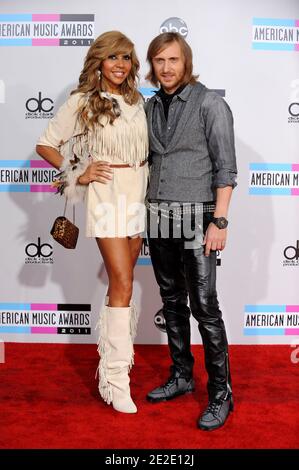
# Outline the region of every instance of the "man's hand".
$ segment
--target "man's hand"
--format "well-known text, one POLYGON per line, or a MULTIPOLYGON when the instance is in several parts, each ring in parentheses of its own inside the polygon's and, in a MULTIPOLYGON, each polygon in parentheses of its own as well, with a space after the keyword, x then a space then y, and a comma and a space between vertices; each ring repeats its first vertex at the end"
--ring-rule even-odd
POLYGON ((211 223, 210 223, 208 227, 203 241, 203 245, 205 245, 205 256, 209 256, 211 250, 223 250, 225 247, 227 235, 227 229, 219 229, 215 224, 211 223))
POLYGON ((112 179, 113 170, 110 168, 110 164, 104 160, 100 162, 94 162, 89 165, 86 170, 78 179, 78 183, 83 185, 87 185, 94 181, 106 184, 112 179))

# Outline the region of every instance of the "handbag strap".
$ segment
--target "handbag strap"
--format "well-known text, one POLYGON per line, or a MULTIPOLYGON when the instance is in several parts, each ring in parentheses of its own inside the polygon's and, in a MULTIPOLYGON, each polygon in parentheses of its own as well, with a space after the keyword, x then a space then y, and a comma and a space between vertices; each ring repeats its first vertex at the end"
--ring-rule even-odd
MULTIPOLYGON (((67 206, 68 200, 66 196, 65 201, 65 203, 63 216, 65 217, 67 206)), ((73 224, 75 224, 75 206, 73 203, 73 224)))

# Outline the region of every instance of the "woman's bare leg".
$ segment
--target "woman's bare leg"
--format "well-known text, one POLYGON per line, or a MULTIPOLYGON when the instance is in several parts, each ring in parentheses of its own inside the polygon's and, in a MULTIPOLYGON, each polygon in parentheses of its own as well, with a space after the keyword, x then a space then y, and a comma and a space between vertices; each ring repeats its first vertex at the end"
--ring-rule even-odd
MULTIPOLYGON (((140 253, 141 248, 142 246, 143 238, 139 237, 135 237, 137 238, 128 238, 128 241, 131 254, 132 264, 132 265, 133 270, 135 266, 140 253)), ((110 298, 109 284, 108 287, 106 295, 110 298)))
POLYGON ((109 295, 109 306, 114 307, 128 307, 129 305, 132 294, 133 282, 133 268, 132 253, 128 238, 96 238, 97 243, 103 258, 109 281, 109 286, 107 294, 109 295))
POLYGON ((135 267, 142 245, 143 240, 141 237, 138 237, 134 238, 129 238, 129 245, 131 253, 132 263, 133 268, 135 267))

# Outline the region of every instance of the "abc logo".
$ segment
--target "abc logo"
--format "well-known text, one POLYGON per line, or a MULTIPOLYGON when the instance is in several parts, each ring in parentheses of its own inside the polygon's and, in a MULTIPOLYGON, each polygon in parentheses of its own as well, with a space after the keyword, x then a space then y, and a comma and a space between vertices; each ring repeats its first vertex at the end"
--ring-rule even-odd
POLYGON ((165 333, 166 331, 166 325, 165 318, 163 314, 163 309, 161 309, 155 314, 154 319, 154 323, 157 328, 161 331, 165 333))
POLYGON ((26 101, 26 108, 28 111, 33 113, 38 111, 39 112, 43 111, 44 112, 51 112, 54 108, 53 104, 53 100, 49 98, 43 98, 42 100, 42 95, 40 91, 38 94, 38 99, 33 97, 31 98, 26 101), (51 104, 46 104, 47 102, 51 104))
POLYGON ((188 33, 188 29, 186 23, 181 19, 177 17, 171 17, 164 21, 160 27, 160 33, 171 32, 175 32, 181 34, 184 38, 186 37, 188 33))

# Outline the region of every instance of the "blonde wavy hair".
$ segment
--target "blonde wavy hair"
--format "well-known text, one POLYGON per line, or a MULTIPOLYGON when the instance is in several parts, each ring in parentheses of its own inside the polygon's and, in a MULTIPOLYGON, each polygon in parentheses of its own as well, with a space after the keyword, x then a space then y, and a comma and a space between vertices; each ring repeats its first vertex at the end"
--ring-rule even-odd
POLYGON ((88 93, 88 101, 83 104, 79 109, 79 119, 85 128, 92 128, 99 123, 99 118, 104 115, 108 117, 110 125, 117 117, 113 109, 113 102, 110 100, 101 96, 101 91, 106 91, 105 80, 103 76, 99 77, 99 72, 103 61, 112 55, 117 55, 126 54, 130 55, 132 66, 129 74, 121 86, 121 93, 126 103, 131 105, 137 103, 141 96, 137 89, 137 81, 140 64, 135 51, 134 44, 122 33, 118 31, 110 31, 102 34, 95 40, 89 49, 86 56, 83 69, 79 77, 79 83, 77 88, 71 92, 71 94, 80 93, 88 93))

